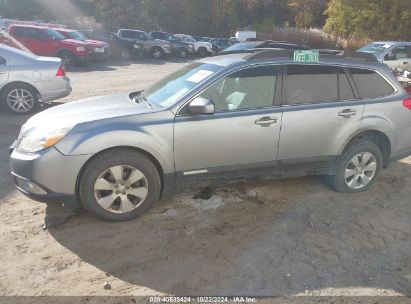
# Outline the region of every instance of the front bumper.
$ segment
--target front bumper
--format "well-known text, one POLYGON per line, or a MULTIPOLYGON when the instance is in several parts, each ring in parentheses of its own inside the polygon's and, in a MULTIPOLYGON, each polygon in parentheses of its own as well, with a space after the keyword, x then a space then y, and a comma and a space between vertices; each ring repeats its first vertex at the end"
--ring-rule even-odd
POLYGON ((70 203, 76 201, 76 191, 77 179, 82 167, 92 155, 70 156, 65 156, 53 147, 36 153, 25 153, 13 149, 10 159, 11 173, 17 188, 25 195, 35 200, 43 202, 59 202, 70 203))

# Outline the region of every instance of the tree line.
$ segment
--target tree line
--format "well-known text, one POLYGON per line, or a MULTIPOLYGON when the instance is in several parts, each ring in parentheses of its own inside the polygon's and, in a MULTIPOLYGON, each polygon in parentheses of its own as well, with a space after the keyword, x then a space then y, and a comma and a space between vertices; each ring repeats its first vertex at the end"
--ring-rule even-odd
POLYGON ((74 25, 81 20, 95 20, 95 24, 100 24, 105 28, 112 30, 120 28, 136 28, 144 30, 161 30, 173 32, 210 36, 231 36, 238 28, 249 28, 266 33, 272 31, 273 27, 320 28, 326 32, 343 38, 394 39, 411 40, 411 0, 17 0, 0 0, 0 16, 4 18, 35 19, 50 21, 74 25))

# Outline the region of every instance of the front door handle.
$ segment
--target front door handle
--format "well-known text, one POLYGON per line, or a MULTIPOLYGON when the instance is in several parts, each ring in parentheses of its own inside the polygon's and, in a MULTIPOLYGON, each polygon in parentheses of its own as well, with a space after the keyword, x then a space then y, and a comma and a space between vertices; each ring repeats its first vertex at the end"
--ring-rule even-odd
POLYGON ((338 115, 344 118, 348 118, 352 116, 355 116, 357 113, 357 111, 352 109, 346 109, 344 110, 339 112, 338 115))
POLYGON ((269 117, 264 117, 257 119, 255 122, 255 124, 265 127, 267 127, 278 122, 277 118, 269 117))

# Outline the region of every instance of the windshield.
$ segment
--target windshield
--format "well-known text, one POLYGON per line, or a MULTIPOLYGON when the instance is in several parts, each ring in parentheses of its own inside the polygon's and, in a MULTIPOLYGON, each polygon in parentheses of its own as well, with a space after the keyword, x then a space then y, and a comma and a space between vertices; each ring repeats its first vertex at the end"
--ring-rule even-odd
POLYGON ((46 29, 44 30, 47 35, 54 40, 62 40, 66 39, 63 35, 56 31, 52 29, 46 29))
POLYGON ((175 104, 178 100, 195 87, 216 73, 224 69, 224 67, 219 65, 200 63, 202 62, 197 62, 188 65, 157 82, 143 93, 141 97, 149 103, 159 105, 163 107, 167 107, 175 104))
POLYGON ((83 41, 87 40, 86 36, 85 35, 81 33, 76 31, 71 31, 73 32, 67 32, 68 36, 72 39, 83 41))
POLYGON ((358 50, 359 52, 363 52, 375 54, 379 54, 386 49, 390 48, 391 46, 390 44, 378 43, 373 43, 363 47, 358 50))
POLYGON ((258 42, 256 43, 239 43, 231 46, 225 49, 224 51, 234 51, 247 50, 252 49, 256 47, 262 43, 258 42))

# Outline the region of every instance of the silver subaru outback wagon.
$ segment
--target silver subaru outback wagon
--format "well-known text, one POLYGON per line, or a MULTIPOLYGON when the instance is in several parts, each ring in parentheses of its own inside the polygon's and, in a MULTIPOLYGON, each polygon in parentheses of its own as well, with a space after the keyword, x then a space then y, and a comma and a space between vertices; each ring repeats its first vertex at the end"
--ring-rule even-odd
POLYGON ((203 186, 227 180, 254 178, 299 176, 316 174, 329 176, 336 190, 343 192, 359 192, 369 189, 376 181, 382 169, 394 161, 411 154, 411 100, 387 67, 368 54, 323 55, 314 62, 296 62, 292 52, 267 50, 253 53, 219 56, 194 62, 161 80, 146 90, 129 94, 91 98, 54 107, 34 116, 25 123, 12 149, 11 170, 18 189, 31 198, 41 201, 79 201, 93 214, 105 220, 118 221, 134 219, 152 206, 160 197, 187 187, 203 186))

